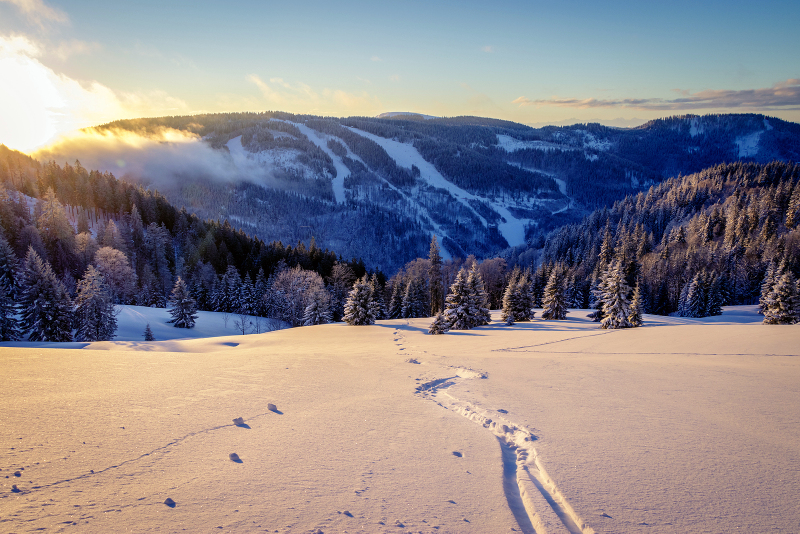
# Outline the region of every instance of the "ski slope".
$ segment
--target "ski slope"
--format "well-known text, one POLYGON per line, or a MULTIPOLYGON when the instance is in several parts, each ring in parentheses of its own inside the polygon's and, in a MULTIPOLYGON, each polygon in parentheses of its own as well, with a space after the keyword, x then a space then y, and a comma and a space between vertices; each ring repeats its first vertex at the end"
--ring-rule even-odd
POLYGON ((518 219, 512 215, 508 208, 489 199, 472 194, 449 181, 436 169, 434 165, 426 161, 412 144, 399 142, 394 140, 383 138, 356 128, 349 127, 350 130, 379 144, 398 165, 410 169, 413 164, 420 169, 420 178, 433 187, 447 190, 452 196, 476 216, 484 226, 488 226, 488 222, 470 205, 469 200, 476 200, 488 203, 505 220, 498 225, 498 229, 510 246, 517 246, 525 243, 525 221, 518 219))

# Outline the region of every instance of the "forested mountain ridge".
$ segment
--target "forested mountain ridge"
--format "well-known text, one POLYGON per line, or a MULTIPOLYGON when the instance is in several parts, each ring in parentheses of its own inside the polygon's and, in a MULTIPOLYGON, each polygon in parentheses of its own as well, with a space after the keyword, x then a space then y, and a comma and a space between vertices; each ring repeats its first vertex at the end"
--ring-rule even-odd
POLYGON ((539 242, 549 231, 579 220, 592 209, 602 207, 672 176, 696 172, 719 163, 737 161, 800 161, 800 125, 761 115, 682 116, 656 120, 634 129, 621 129, 592 124, 537 129, 508 121, 476 117, 437 118, 394 113, 384 118, 352 117, 339 119, 276 112, 216 114, 117 121, 97 128, 100 132, 128 131, 148 137, 168 128, 195 135, 227 157, 246 174, 256 165, 268 170, 270 178, 229 183, 192 175, 157 186, 175 205, 183 205, 203 218, 227 219, 265 240, 306 241, 313 235, 320 244, 349 256, 362 257, 368 265, 391 272, 415 257, 423 256, 431 233, 439 236, 444 257, 489 256, 504 248, 539 242))
POLYGON ((599 276, 615 261, 623 267, 629 287, 640 287, 646 312, 666 315, 674 312, 687 313, 684 307, 692 287, 707 298, 716 286, 717 304, 756 304, 778 275, 789 273, 796 279, 800 273, 800 164, 773 162, 768 164, 746 163, 721 164, 687 176, 673 178, 617 202, 610 208, 595 211, 578 224, 570 224, 551 234, 539 250, 529 250, 511 258, 511 262, 537 258, 539 265, 535 278, 541 285, 556 264, 567 268, 575 307, 589 307, 599 276))

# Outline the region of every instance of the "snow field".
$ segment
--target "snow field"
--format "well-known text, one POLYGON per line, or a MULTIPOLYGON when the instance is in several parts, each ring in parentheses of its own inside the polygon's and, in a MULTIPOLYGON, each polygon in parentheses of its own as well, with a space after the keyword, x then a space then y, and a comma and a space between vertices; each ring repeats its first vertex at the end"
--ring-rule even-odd
MULTIPOLYGON (((800 429, 796 423, 800 377, 800 327, 760 325, 753 306, 739 306, 712 320, 646 316, 644 328, 604 331, 587 319, 585 310, 571 310, 566 321, 534 321, 506 326, 498 322, 474 330, 427 336, 428 319, 380 321, 374 326, 321 325, 256 335, 154 342, 110 342, 91 344, 92 352, 40 347, 0 349, 0 419, 4 431, 0 435, 0 530, 14 532, 48 529, 104 533, 129 528, 139 532, 217 531, 340 532, 643 532, 792 532, 800 521, 794 497, 800 490, 800 429), (176 501, 174 509, 162 504, 168 496, 176 501), (242 416, 247 428, 233 425, 242 416), (235 451, 242 463, 228 459, 235 451)), ((198 333, 209 326, 199 318, 198 333)))

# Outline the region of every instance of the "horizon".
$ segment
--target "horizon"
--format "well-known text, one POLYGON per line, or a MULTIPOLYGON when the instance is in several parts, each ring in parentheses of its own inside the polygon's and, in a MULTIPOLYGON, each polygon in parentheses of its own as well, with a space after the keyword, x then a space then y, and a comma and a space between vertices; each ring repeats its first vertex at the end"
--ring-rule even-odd
POLYGON ((800 22, 800 5, 776 0, 757 8, 712 2, 703 5, 637 6, 623 2, 604 7, 581 1, 567 7, 511 1, 491 6, 442 2, 432 5, 376 6, 359 2, 331 6, 320 2, 277 6, 250 2, 233 6, 141 3, 134 6, 65 0, 0 0, 0 135, 0 143, 28 153, 78 129, 130 118, 278 109, 293 113, 340 117, 373 116, 393 110, 449 117, 469 115, 502 119, 533 126, 595 122, 617 126, 637 125, 664 116, 721 113, 758 113, 800 123, 800 42, 794 33, 800 22))

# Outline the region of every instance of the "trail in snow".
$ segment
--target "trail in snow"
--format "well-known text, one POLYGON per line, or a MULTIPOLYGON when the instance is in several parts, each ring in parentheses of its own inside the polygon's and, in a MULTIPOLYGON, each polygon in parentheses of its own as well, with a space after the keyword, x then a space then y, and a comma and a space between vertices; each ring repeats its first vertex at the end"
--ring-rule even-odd
POLYGON ((350 130, 379 144, 399 165, 410 169, 413 164, 420 169, 420 178, 426 181, 431 186, 446 190, 457 200, 473 213, 484 226, 488 226, 488 222, 472 207, 469 201, 474 200, 486 202, 506 221, 498 225, 498 229, 510 246, 517 246, 525 243, 525 234, 524 221, 520 220, 513 216, 507 208, 488 199, 470 193, 449 181, 430 163, 424 159, 415 147, 411 144, 388 139, 351 127, 350 130))
POLYGON ((488 430, 497 440, 500 446, 503 465, 503 485, 509 507, 521 530, 527 534, 561 533, 572 534, 594 534, 594 530, 585 523, 572 507, 547 473, 533 444, 538 439, 530 429, 513 423, 501 415, 508 412, 497 410, 492 412, 463 401, 450 394, 448 390, 462 379, 488 378, 487 373, 463 368, 448 369, 448 377, 429 381, 418 386, 415 393, 445 408, 461 415, 488 430))

